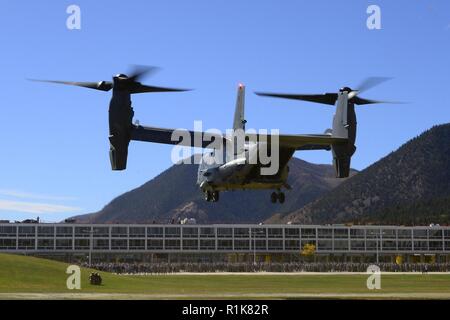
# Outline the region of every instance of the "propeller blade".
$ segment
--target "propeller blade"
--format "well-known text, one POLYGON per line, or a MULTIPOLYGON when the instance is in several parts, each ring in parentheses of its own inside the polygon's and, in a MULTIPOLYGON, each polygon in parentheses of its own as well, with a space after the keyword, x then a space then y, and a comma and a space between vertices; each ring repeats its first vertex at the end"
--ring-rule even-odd
POLYGON ((338 95, 336 93, 314 94, 282 94, 272 93, 256 92, 254 93, 260 96, 272 97, 289 99, 298 100, 320 103, 324 104, 333 105, 335 104, 338 95))
POLYGON ((152 74, 156 73, 159 69, 158 67, 151 66, 137 65, 133 65, 130 73, 128 76, 129 79, 133 81, 138 82, 144 75, 148 74, 152 74))
POLYGON ((353 99, 354 104, 359 105, 376 104, 380 103, 389 104, 406 104, 409 102, 395 101, 390 101, 376 100, 361 98, 357 96, 353 99))
POLYGON ((165 87, 161 87, 145 85, 139 83, 133 87, 130 92, 131 93, 136 94, 134 93, 139 93, 158 92, 177 92, 190 91, 191 89, 170 88, 165 87))
POLYGON ((104 91, 108 91, 112 89, 113 85, 112 82, 107 81, 93 82, 79 82, 65 81, 47 80, 29 79, 27 80, 38 82, 54 83, 59 84, 70 85, 88 88, 98 90, 104 91))
POLYGON ((360 84, 354 91, 356 91, 356 94, 366 91, 378 85, 391 79, 393 79, 389 77, 371 77, 367 78, 363 81, 360 84))

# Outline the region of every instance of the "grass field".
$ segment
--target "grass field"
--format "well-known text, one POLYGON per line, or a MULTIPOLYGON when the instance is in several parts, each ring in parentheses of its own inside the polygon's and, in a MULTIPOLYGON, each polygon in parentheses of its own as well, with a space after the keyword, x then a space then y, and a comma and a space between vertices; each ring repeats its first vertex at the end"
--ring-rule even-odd
POLYGON ((344 298, 439 298, 450 299, 450 274, 416 274, 382 275, 381 290, 368 290, 366 286, 367 274, 333 274, 327 275, 281 274, 271 275, 257 274, 235 275, 231 274, 207 275, 168 275, 124 276, 102 272, 103 286, 91 286, 88 281, 90 269, 82 269, 82 277, 81 290, 67 290, 66 281, 68 276, 65 272, 68 264, 39 258, 5 254, 0 254, 0 299, 20 298, 55 299, 77 298, 88 299, 185 299, 198 298, 202 299, 239 298, 272 298, 277 299, 314 297, 319 298, 339 297, 344 298))

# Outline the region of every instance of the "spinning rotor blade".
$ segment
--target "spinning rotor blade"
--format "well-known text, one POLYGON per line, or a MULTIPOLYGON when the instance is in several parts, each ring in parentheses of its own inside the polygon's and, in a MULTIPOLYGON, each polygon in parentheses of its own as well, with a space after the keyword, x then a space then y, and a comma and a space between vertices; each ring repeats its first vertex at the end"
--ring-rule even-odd
POLYGON ((391 79, 393 79, 389 77, 371 77, 367 78, 363 81, 360 84, 354 91, 357 91, 358 94, 368 90, 378 85, 391 79))
MULTIPOLYGON (((355 90, 347 89, 351 90, 348 94, 348 99, 353 101, 357 105, 361 105, 381 103, 391 103, 395 104, 404 102, 384 101, 374 100, 357 97, 360 93, 368 90, 388 80, 393 79, 388 77, 369 77, 364 80, 355 90)), ((334 105, 337 99, 338 95, 337 93, 329 93, 312 95, 304 94, 282 94, 272 93, 254 92, 260 96, 264 96, 282 98, 307 101, 325 104, 334 105)))
POLYGON ((93 82, 79 82, 63 81, 47 80, 29 79, 30 81, 41 82, 54 83, 59 84, 70 85, 88 88, 98 90, 104 91, 108 91, 112 89, 112 82, 107 81, 93 82))
POLYGON ((254 93, 260 96, 272 97, 290 99, 307 101, 319 103, 331 105, 334 105, 337 99, 337 95, 336 93, 314 94, 282 94, 272 93, 256 92, 254 93))
POLYGON ((158 71, 159 67, 138 65, 134 65, 130 74, 127 78, 132 81, 130 92, 133 93, 141 93, 164 92, 176 92, 189 91, 190 89, 171 88, 154 86, 141 84, 138 80, 142 78, 145 75, 151 75, 158 71))
POLYGON ((362 105, 382 103, 391 104, 403 104, 407 102, 391 101, 375 100, 362 98, 358 96, 361 92, 366 91, 380 84, 392 79, 393 78, 387 77, 368 77, 359 85, 357 89, 350 92, 348 97, 353 100, 356 105, 362 105))
POLYGON ((375 100, 367 99, 356 96, 353 100, 354 102, 354 104, 359 105, 376 104, 380 103, 387 104, 406 104, 409 102, 397 101, 393 101, 375 100))
POLYGON ((133 93, 137 93, 166 92, 177 92, 190 91, 191 89, 170 88, 164 87, 151 86, 147 85, 143 85, 139 83, 129 92, 133 93))
POLYGON ((147 74, 151 75, 157 72, 159 69, 158 67, 150 66, 137 65, 133 65, 130 73, 128 77, 131 80, 136 82, 143 77, 143 76, 147 74))

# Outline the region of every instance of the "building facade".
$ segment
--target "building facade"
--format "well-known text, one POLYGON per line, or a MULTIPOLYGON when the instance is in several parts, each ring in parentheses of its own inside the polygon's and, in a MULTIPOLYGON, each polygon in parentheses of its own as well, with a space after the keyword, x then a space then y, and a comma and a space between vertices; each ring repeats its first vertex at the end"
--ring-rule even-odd
POLYGON ((257 258, 259 262, 276 260, 287 261, 302 259, 301 251, 308 244, 314 246, 314 259, 357 259, 371 259, 375 255, 390 262, 400 255, 408 259, 423 259, 428 256, 437 257, 439 261, 450 261, 450 227, 431 226, 413 227, 389 226, 301 225, 271 225, 229 224, 206 225, 108 224, 42 224, 6 223, 0 225, 0 252, 40 255, 85 255, 90 253, 100 259, 111 259, 115 257, 138 257, 144 260, 160 259, 192 261, 208 260, 239 261, 257 258))

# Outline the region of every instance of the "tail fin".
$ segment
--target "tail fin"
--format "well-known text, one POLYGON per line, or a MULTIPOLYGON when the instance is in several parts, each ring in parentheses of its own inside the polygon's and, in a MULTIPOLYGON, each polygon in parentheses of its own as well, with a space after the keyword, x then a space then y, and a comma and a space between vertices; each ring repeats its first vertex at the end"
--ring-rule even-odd
POLYGON ((336 173, 336 177, 341 178, 349 177, 351 158, 356 150, 355 144, 357 123, 355 111, 353 102, 348 100, 348 92, 340 92, 336 104, 336 112, 333 121, 333 136, 349 139, 346 144, 338 144, 332 145, 333 163, 336 173))
POLYGON ((243 84, 239 84, 235 111, 233 123, 233 128, 234 130, 241 129, 245 131, 245 125, 246 121, 244 117, 245 94, 245 87, 243 84))

